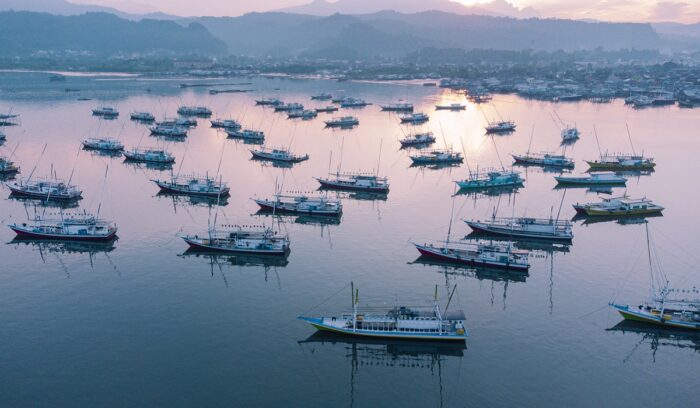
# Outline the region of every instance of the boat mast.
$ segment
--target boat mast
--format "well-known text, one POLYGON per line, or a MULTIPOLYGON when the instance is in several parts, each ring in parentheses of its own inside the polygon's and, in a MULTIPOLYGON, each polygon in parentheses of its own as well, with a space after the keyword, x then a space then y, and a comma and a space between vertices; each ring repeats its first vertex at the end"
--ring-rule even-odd
POLYGON ((29 183, 37 167, 47 148, 47 144, 46 143, 39 157, 39 158, 32 169, 27 179, 26 178, 26 183, 29 183))
POLYGON ((637 156, 632 139, 628 124, 627 123, 625 124, 626 128, 628 137, 634 156, 637 156))
POLYGON ((378 178, 379 176, 379 171, 381 160, 381 155, 382 149, 383 139, 380 139, 379 155, 378 159, 378 163, 375 176, 378 178))
POLYGON ((534 135, 535 125, 533 124, 530 138, 527 153, 528 157, 529 157, 531 149, 531 146, 534 135))
POLYGON ((599 139, 597 133, 596 127, 597 126, 593 125, 594 133, 598 150, 599 150, 599 154, 602 159, 602 151, 599 143, 599 139))

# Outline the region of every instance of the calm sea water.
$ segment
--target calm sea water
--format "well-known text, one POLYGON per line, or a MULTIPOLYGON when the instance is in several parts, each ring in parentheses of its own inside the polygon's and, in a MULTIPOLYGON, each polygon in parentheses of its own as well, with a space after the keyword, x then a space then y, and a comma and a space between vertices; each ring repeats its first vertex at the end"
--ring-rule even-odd
POLYGON ((251 89, 250 93, 209 95, 207 87, 180 89, 181 80, 146 80, 128 77, 71 77, 64 83, 50 83, 42 73, 1 73, 0 78, 0 111, 21 113, 21 126, 3 129, 8 137, 1 154, 13 152, 26 177, 36 164, 35 175, 70 176, 85 191, 81 207, 117 221, 120 239, 111 247, 14 243, 8 223, 23 221, 36 210, 31 204, 7 198, 0 199, 0 404, 4 406, 398 406, 696 406, 699 395, 700 337, 624 324, 607 306, 609 299, 636 304, 650 293, 644 225, 610 222, 575 225, 573 245, 566 251, 535 250, 529 276, 419 263, 411 242, 445 239, 452 214, 452 240, 471 232, 461 219, 498 215, 556 216, 572 218, 571 203, 604 198, 585 189, 556 190, 553 174, 534 168, 525 169, 526 184, 515 194, 453 197, 454 181, 466 175, 467 166, 438 169, 410 167, 409 150, 400 150, 398 140, 406 129, 395 114, 381 112, 377 105, 405 99, 431 115, 428 127, 438 136, 438 145, 464 149, 470 167, 498 167, 511 162, 510 154, 526 151, 532 137, 532 151, 559 149, 559 131, 550 116, 554 113, 582 129, 582 139, 566 151, 577 160, 575 174, 588 168, 582 160, 598 156, 594 124, 603 150, 629 151, 628 124, 636 150, 657 158, 656 173, 631 177, 626 188, 613 193, 646 196, 666 207, 663 217, 650 218, 649 230, 666 272, 677 287, 698 286, 697 191, 692 180, 699 171, 698 111, 670 107, 635 111, 618 102, 600 105, 586 103, 554 104, 498 94, 491 105, 470 105, 463 112, 433 111, 436 103, 464 102, 460 95, 418 84, 386 84, 274 79, 219 81, 252 83, 219 87, 251 89), (359 287, 361 303, 384 304, 430 300, 436 284, 444 299, 450 286, 458 285, 456 302, 467 313, 470 335, 465 348, 430 344, 354 341, 318 335, 295 317, 301 314, 329 314, 350 306, 349 281, 359 287), (376 171, 388 176, 392 187, 386 200, 343 195, 344 215, 337 226, 287 216, 279 220, 257 215, 251 197, 274 194, 276 182, 288 191, 312 191, 318 187, 314 178, 338 167, 348 171, 376 171), (175 171, 215 174, 222 156, 221 175, 233 188, 228 204, 217 208, 202 202, 158 196, 152 180, 170 173, 122 163, 123 159, 79 151, 79 140, 89 136, 120 137, 127 146, 164 146, 178 157, 175 171), (227 139, 202 119, 184 143, 158 141, 140 124, 127 120, 131 110, 147 110, 159 117, 172 116, 182 104, 207 105, 217 117, 233 117, 266 132, 268 142, 312 157, 288 170, 250 160, 249 145, 227 139), (203 232, 216 213, 219 224, 271 225, 289 233, 293 249, 287 263, 264 264, 255 259, 187 255, 179 232, 203 232), (254 99, 267 96, 318 107, 309 97, 321 91, 363 98, 375 104, 352 112, 362 123, 352 131, 324 130, 322 113, 316 121, 293 121, 254 104, 254 99), (517 121, 518 130, 510 135, 487 137, 482 133, 486 119, 500 116, 517 121), (107 121, 91 116, 90 109, 99 105, 113 105, 122 113, 118 120, 107 121), (46 155, 36 162, 46 144, 46 155))

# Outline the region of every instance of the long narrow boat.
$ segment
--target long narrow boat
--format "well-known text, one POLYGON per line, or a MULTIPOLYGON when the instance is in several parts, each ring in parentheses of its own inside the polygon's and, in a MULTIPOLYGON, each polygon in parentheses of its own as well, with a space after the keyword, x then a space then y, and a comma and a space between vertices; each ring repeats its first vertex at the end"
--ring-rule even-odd
POLYGON ((573 240, 572 224, 569 220, 542 219, 523 217, 517 217, 501 218, 493 217, 492 219, 484 221, 474 220, 464 220, 466 224, 476 232, 495 235, 522 238, 530 238, 554 241, 569 241, 573 240))
POLYGON ((586 160, 590 167, 590 171, 623 170, 653 170, 656 165, 653 158, 632 154, 621 154, 602 154, 598 160, 586 160))
POLYGON ((170 153, 160 149, 150 148, 137 148, 130 151, 124 151, 125 160, 151 163, 164 164, 171 164, 175 162, 175 157, 170 153))
POLYGON ((626 185, 627 179, 621 176, 619 176, 613 173, 597 173, 595 174, 580 176, 562 176, 564 175, 554 176, 555 180, 560 184, 565 185, 582 185, 586 186, 593 185, 626 185))
POLYGON ((15 196, 58 201, 71 201, 80 199, 82 196, 82 191, 75 186, 59 179, 50 179, 27 180, 21 180, 7 184, 8 187, 15 196))
POLYGON ((573 168, 575 165, 574 160, 566 156, 547 152, 541 153, 527 153, 523 155, 519 155, 513 154, 512 156, 516 164, 531 165, 550 167, 573 168))
POLYGON ((99 242, 109 241, 115 238, 117 230, 116 225, 109 221, 103 220, 89 214, 83 213, 84 214, 63 215, 57 219, 49 219, 41 217, 36 217, 28 223, 16 224, 10 224, 9 227, 21 238, 62 240, 63 241, 76 241, 99 242))
POLYGON ((340 216, 342 213, 342 204, 339 200, 329 198, 325 196, 314 196, 302 194, 290 195, 276 194, 272 199, 266 199, 252 198, 260 206, 261 210, 278 213, 318 215, 329 216, 340 216))
POLYGON ((423 132, 406 136, 405 138, 399 140, 402 147, 417 146, 426 146, 435 143, 436 139, 432 132, 423 132))
POLYGON ((169 180, 151 180, 160 188, 162 192, 174 194, 190 195, 214 197, 228 197, 230 189, 224 182, 218 181, 208 176, 186 175, 188 176, 174 176, 169 180))
POLYGON ((364 173, 339 173, 331 173, 328 178, 316 178, 323 188, 329 189, 355 191, 375 193, 387 193, 389 190, 389 184, 386 177, 380 177, 374 174, 364 173))
POLYGON ((519 172, 510 170, 490 170, 471 172, 465 180, 455 181, 461 190, 475 190, 494 189, 508 187, 518 187, 523 185, 524 181, 519 172))
POLYGON ((463 162, 462 154, 448 149, 436 149, 430 150, 421 151, 417 154, 409 156, 413 164, 419 166, 424 165, 458 164, 463 162))
POLYGON ((124 150, 124 146, 122 142, 116 139, 104 138, 90 138, 82 140, 83 148, 90 150, 94 150, 114 152, 118 152, 124 150))
POLYGON ((430 258, 446 262, 469 265, 480 266, 527 272, 530 266, 528 260, 528 254, 526 251, 514 250, 510 244, 494 244, 463 242, 443 242, 437 245, 431 244, 420 244, 414 243, 414 245, 421 255, 430 258))
POLYGON ((318 330, 338 333, 350 336, 380 338, 403 339, 438 341, 464 342, 468 335, 464 325, 466 318, 462 311, 447 312, 452 295, 451 294, 444 311, 440 309, 437 299, 437 288, 436 286, 434 302, 432 307, 398 306, 391 308, 365 307, 359 307, 358 292, 351 286, 352 296, 352 311, 341 313, 337 316, 309 317, 299 316, 299 319, 308 323, 318 330))
POLYGON ((486 125, 485 129, 487 134, 509 133, 515 131, 517 125, 512 121, 501 121, 499 122, 490 122, 486 125))
POLYGON ((653 214, 660 214, 665 208, 654 203, 651 200, 644 198, 633 199, 626 196, 619 197, 605 198, 601 202, 581 204, 572 204, 578 215, 579 214, 590 216, 641 216, 653 214))
POLYGON ((181 238, 194 250, 238 254, 251 254, 277 256, 284 256, 288 255, 290 248, 289 236, 279 234, 269 228, 255 228, 240 226, 223 226, 219 228, 213 227, 202 236, 196 235, 186 235, 181 238))
POLYGON ((262 147, 258 149, 251 149, 250 151, 253 156, 253 158, 261 160, 281 162, 292 163, 298 163, 309 159, 309 154, 301 155, 296 155, 292 153, 287 149, 283 148, 276 148, 262 147))

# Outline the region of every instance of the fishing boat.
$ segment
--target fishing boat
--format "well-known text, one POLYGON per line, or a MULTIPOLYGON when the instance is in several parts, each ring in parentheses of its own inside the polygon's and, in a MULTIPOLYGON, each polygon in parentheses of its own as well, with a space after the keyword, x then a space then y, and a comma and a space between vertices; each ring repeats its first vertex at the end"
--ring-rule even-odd
POLYGON ((174 125, 168 125, 158 124, 150 127, 150 131, 152 135, 161 136, 171 137, 182 138, 187 136, 187 128, 182 126, 174 125))
POLYGON ((17 234, 18 238, 45 239, 68 241, 78 241, 101 242, 110 241, 114 239, 117 231, 117 227, 113 222, 101 219, 88 213, 65 214, 61 213, 59 218, 52 218, 37 216, 25 223, 17 224, 10 224, 9 227, 17 234))
POLYGON ((14 196, 32 198, 45 200, 64 201, 72 201, 82 198, 82 192, 76 186, 62 180, 53 178, 49 179, 42 179, 32 180, 31 177, 26 180, 21 180, 6 184, 14 196))
POLYGON ((309 159, 308 154, 302 155, 298 155, 292 154, 288 149, 282 148, 262 147, 258 149, 251 149, 250 151, 253 156, 253 158, 262 160, 282 162, 293 163, 301 162, 309 159))
POLYGON ((135 111, 130 114, 130 119, 132 120, 144 122, 151 122, 155 121, 155 116, 148 112, 143 112, 135 111))
POLYGON ((572 224, 569 220, 561 220, 550 218, 511 217, 501 218, 493 216, 490 220, 481 221, 477 220, 463 220, 474 232, 519 238, 526 238, 547 240, 554 241, 570 241, 573 239, 572 224))
POLYGON ((561 132, 562 143, 563 142, 572 142, 579 139, 580 137, 580 132, 576 127, 572 127, 566 126, 561 132))
POLYGON ((669 280, 661 268, 653 268, 652 261, 656 254, 652 254, 651 246, 649 240, 648 224, 646 224, 646 234, 649 256, 649 264, 651 279, 651 294, 648 300, 637 306, 627 305, 610 302, 609 306, 621 314, 624 319, 646 323, 671 328, 691 330, 700 330, 700 293, 696 287, 685 289, 671 288, 669 280))
POLYGON ((468 99, 473 102, 478 104, 491 101, 493 98, 490 94, 486 93, 475 93, 477 94, 472 94, 468 95, 468 99))
POLYGON ((354 290, 354 285, 351 285, 352 299, 352 311, 341 313, 337 316, 321 317, 309 317, 299 316, 299 319, 308 323, 318 330, 332 332, 357 337, 364 337, 394 339, 407 339, 416 340, 464 342, 468 335, 464 325, 466 318, 462 311, 447 312, 454 290, 450 296, 444 311, 440 309, 437 299, 437 286, 435 292, 434 303, 431 308, 411 306, 395 306, 391 308, 367 307, 359 307, 359 292, 354 290))
POLYGON ((6 175, 18 173, 20 169, 15 163, 8 158, 6 157, 0 156, 0 175, 6 175))
POLYGON ((485 129, 487 134, 502 133, 506 133, 513 132, 516 128, 516 124, 512 121, 499 121, 497 122, 490 122, 486 125, 485 129))
POLYGON ((319 108, 315 108, 315 111, 318 113, 331 113, 336 112, 340 109, 336 106, 330 105, 325 107, 319 108))
POLYGON ((399 116, 401 123, 406 124, 419 124, 424 123, 429 121, 429 115, 420 112, 416 113, 401 115, 399 116))
POLYGON ((438 110, 444 110, 459 111, 464 110, 466 109, 466 105, 458 103, 450 103, 452 104, 444 105, 435 105, 435 109, 438 110))
POLYGON ((160 149, 152 148, 137 148, 132 150, 124 152, 125 160, 151 163, 164 164, 170 164, 175 162, 175 157, 170 153, 160 149))
POLYGON ((310 120, 317 117, 317 112, 314 110, 297 110, 295 111, 289 111, 288 114, 288 118, 291 119, 300 118, 304 120, 310 120))
POLYGON ((234 226, 225 225, 218 228, 216 227, 210 228, 203 236, 195 235, 186 235, 181 238, 194 250, 238 254, 250 254, 274 256, 284 256, 288 255, 290 248, 290 241, 287 235, 277 233, 270 228, 262 227, 234 226))
POLYGON ((345 98, 341 103, 340 101, 340 106, 344 108, 361 108, 369 105, 372 104, 365 101, 365 100, 348 97, 349 98, 345 98))
POLYGON ((82 144, 85 149, 93 150, 108 151, 113 152, 122 151, 124 147, 123 143, 119 140, 107 138, 89 138, 83 140, 82 144))
POLYGON ((208 108, 203 106, 182 106, 178 108, 177 112, 179 115, 186 116, 208 117, 212 115, 212 111, 208 108))
POLYGON ((665 208, 654 203, 650 200, 646 198, 630 198, 626 196, 606 198, 599 202, 582 204, 577 203, 572 205, 578 214, 589 216, 641 216, 655 214, 660 214, 665 208))
POLYGON ((232 129, 236 130, 241 128, 241 125, 236 120, 232 119, 214 119, 210 121, 211 125, 212 128, 231 129, 232 129))
POLYGON ((319 94, 311 96, 311 100, 316 100, 325 101, 330 100, 332 99, 332 95, 327 93, 323 93, 319 94))
POLYGON ((653 158, 645 157, 641 155, 618 153, 614 154, 602 154, 598 160, 587 160, 591 171, 606 170, 650 170, 654 169, 656 164, 653 158))
POLYGON ((379 193, 386 193, 390 190, 387 177, 380 177, 376 174, 360 173, 337 172, 331 174, 326 178, 316 178, 323 188, 330 189, 379 193))
POLYGON ((503 170, 490 169, 486 170, 473 172, 469 172, 468 178, 455 182, 461 190, 484 189, 492 189, 508 187, 515 187, 522 186, 524 181, 519 172, 511 170, 501 169, 503 170))
POLYGON ((531 165, 536 165, 550 167, 573 168, 575 165, 574 160, 563 155, 545 152, 540 153, 527 153, 523 155, 517 155, 513 154, 512 156, 516 164, 531 165))
POLYGON ((264 141, 265 137, 264 133, 265 132, 247 129, 240 130, 226 128, 225 131, 229 138, 235 139, 239 139, 261 143, 264 141))
POLYGON ((261 210, 278 213, 314 215, 331 216, 340 216, 342 213, 342 204, 340 200, 328 198, 326 195, 315 196, 304 194, 294 194, 290 195, 276 194, 272 199, 266 199, 252 198, 260 206, 261 210))
POLYGON ((393 112, 413 112, 414 108, 414 105, 410 103, 396 103, 394 104, 380 105, 382 111, 393 112))
POLYGON ((495 243, 469 242, 462 241, 458 242, 450 242, 450 240, 436 244, 420 244, 414 243, 414 245, 421 255, 426 257, 444 262, 504 269, 515 271, 527 272, 530 266, 528 260, 529 256, 528 251, 514 250, 511 244, 495 243))
POLYGON ((436 139, 432 132, 423 132, 407 136, 399 141, 402 147, 417 146, 422 146, 429 145, 435 142, 436 139))
POLYGON ((436 149, 432 150, 424 150, 419 152, 418 154, 409 156, 414 166, 415 165, 431 165, 454 164, 463 162, 462 154, 448 149, 436 149))
POLYGON ((152 180, 164 193, 213 197, 228 197, 230 190, 226 183, 214 179, 208 176, 186 175, 172 176, 169 180, 152 180))
POLYGON ((283 104, 275 105, 274 108, 275 112, 288 112, 293 111, 304 110, 304 106, 302 104, 298 103, 289 103, 287 104, 283 104))
POLYGON ((343 128, 347 127, 351 127, 359 125, 359 121, 356 117, 350 116, 342 116, 344 117, 334 118, 324 122, 326 125, 326 127, 339 127, 343 128))
POLYGON ((627 179, 614 173, 597 173, 593 174, 580 176, 563 176, 565 175, 554 176, 555 180, 562 185, 626 185, 627 179))
POLYGON ((96 116, 100 116, 108 118, 113 118, 118 117, 119 113, 115 108, 111 107, 107 107, 103 106, 104 107, 99 107, 92 109, 92 114, 96 116))
POLYGON ((279 99, 275 98, 262 98, 264 99, 260 99, 256 100, 256 105, 265 106, 271 106, 275 107, 276 106, 283 105, 283 101, 279 99))

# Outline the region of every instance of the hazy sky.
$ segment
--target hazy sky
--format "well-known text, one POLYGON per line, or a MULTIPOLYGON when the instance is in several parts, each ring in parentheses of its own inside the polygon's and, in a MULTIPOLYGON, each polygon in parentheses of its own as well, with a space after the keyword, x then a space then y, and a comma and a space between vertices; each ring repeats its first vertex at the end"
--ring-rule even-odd
MULTIPOLYGON (((700 0, 510 0, 511 3, 519 7, 533 7, 544 17, 553 17, 583 19, 595 19, 609 21, 673 21, 691 23, 700 22, 700 0)), ((225 15, 234 16, 253 11, 266 11, 308 3, 312 0, 68 0, 74 3, 81 3, 111 6, 126 11, 140 13, 152 11, 161 11, 167 13, 186 16, 193 15, 225 15)), ((454 0, 468 5, 472 5, 489 2, 489 0, 454 0)), ((431 0, 425 0, 427 4, 431 0)))

